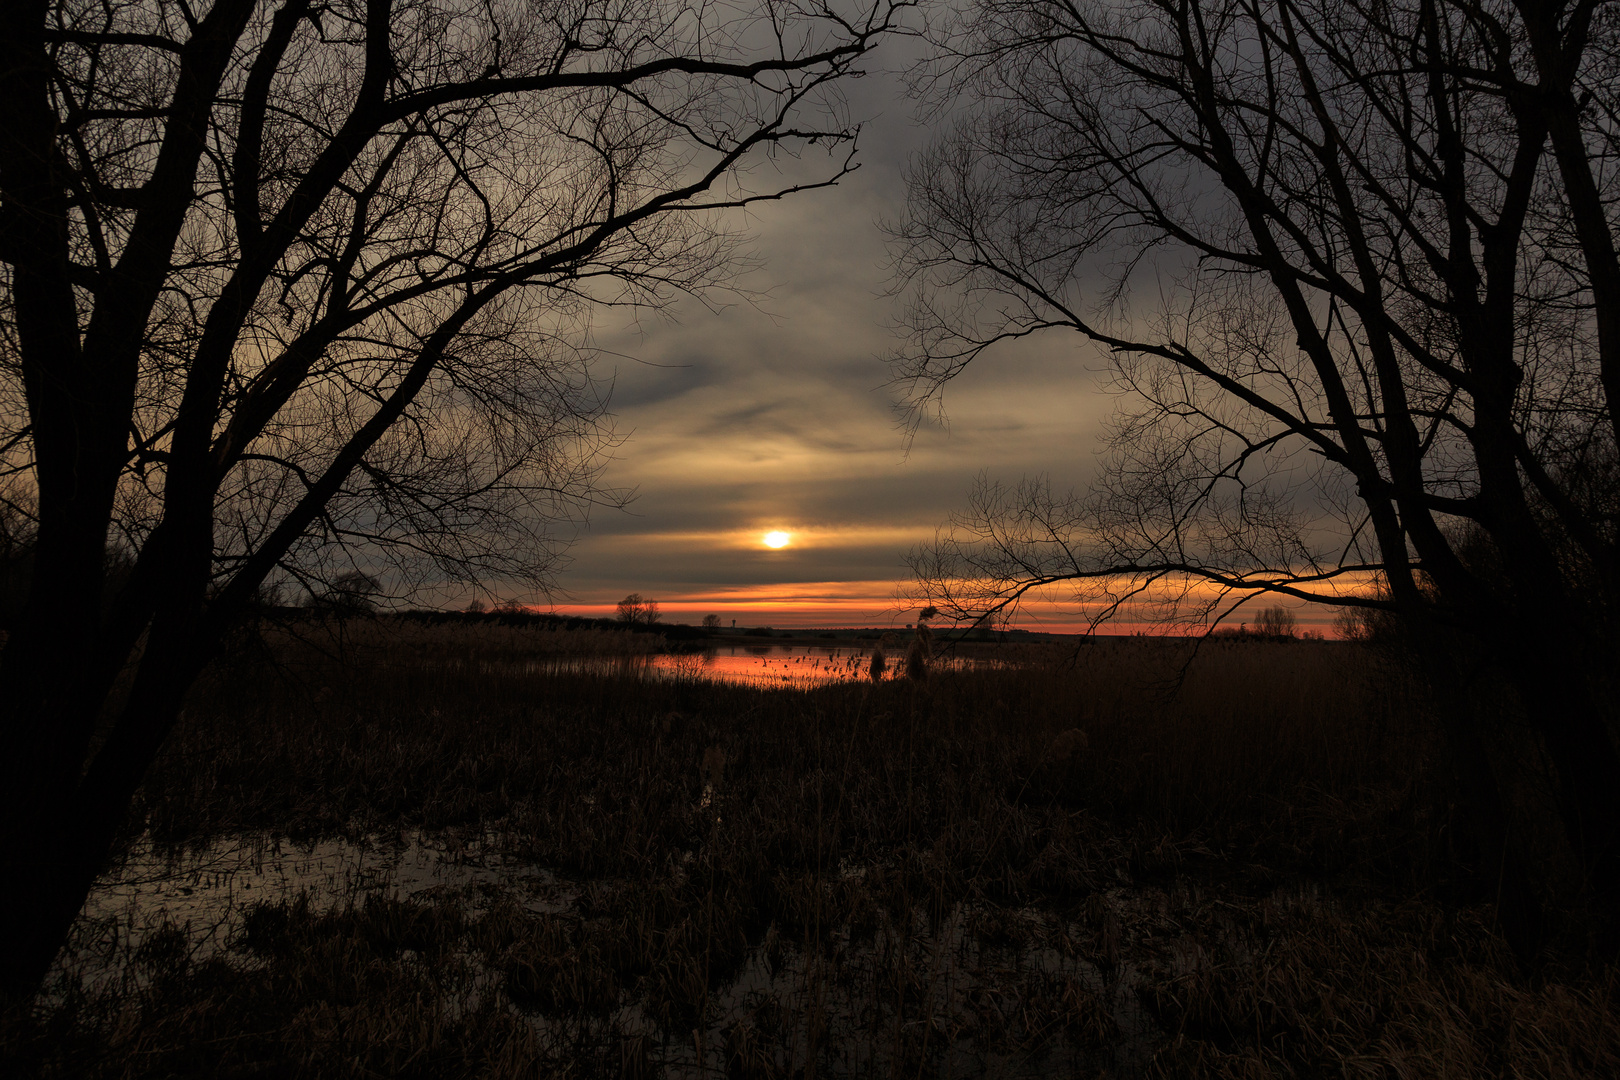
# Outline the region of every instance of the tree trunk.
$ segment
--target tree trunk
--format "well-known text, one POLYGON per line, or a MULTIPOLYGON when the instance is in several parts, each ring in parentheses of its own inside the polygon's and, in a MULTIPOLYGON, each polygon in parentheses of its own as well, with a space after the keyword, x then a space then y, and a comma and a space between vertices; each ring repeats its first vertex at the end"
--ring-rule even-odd
POLYGON ((1462 812, 1460 819, 1470 827, 1475 848, 1473 872, 1481 892, 1494 898, 1500 930, 1520 963, 1531 965, 1546 939, 1546 918, 1533 861, 1523 828, 1510 810, 1489 746, 1489 718, 1482 702, 1489 692, 1469 670, 1478 666, 1469 657, 1478 653, 1467 641, 1459 642, 1455 630, 1432 619, 1420 619, 1416 653, 1428 674, 1435 706, 1442 724, 1462 812))
MULTIPOLYGON (((1599 921, 1612 924, 1620 907, 1620 760, 1604 705, 1593 689, 1588 665, 1605 661, 1592 655, 1592 641, 1574 639, 1577 635, 1556 630, 1533 636, 1527 650, 1518 657, 1512 675, 1526 716, 1542 738, 1557 775, 1555 798, 1563 828, 1580 866, 1582 895, 1571 900, 1590 902, 1599 921)), ((1607 936, 1614 936, 1614 925, 1598 927, 1607 936)))
POLYGON ((9 1005, 27 999, 37 988, 83 895, 75 901, 72 868, 76 861, 70 823, 90 720, 83 701, 74 701, 67 691, 83 673, 83 663, 72 653, 87 651, 89 633, 63 641, 61 635, 30 634, 25 626, 6 650, 4 669, 6 692, 5 782, 0 797, 4 823, 0 838, 0 876, 9 884, 0 893, 0 922, 11 936, 10 946, 0 954, 0 989, 9 1005))
POLYGON ((1452 755, 1466 818, 1478 835, 1478 867, 1484 888, 1497 896, 1502 930, 1522 962, 1531 960, 1552 929, 1546 904, 1613 944, 1620 907, 1620 760, 1605 704, 1588 674, 1600 648, 1571 621, 1549 623, 1523 617, 1518 625, 1554 627, 1501 642, 1427 623, 1420 644, 1452 755), (1534 764, 1543 749, 1552 775, 1534 764))
MULTIPOLYGON (((7 1008, 24 1005, 38 992, 113 845, 137 788, 177 717, 185 693, 207 659, 207 651, 185 625, 155 626, 132 690, 115 723, 87 768, 84 763, 88 741, 77 734, 88 731, 101 700, 80 698, 78 716, 62 715, 59 677, 68 665, 42 666, 22 678, 33 698, 11 697, 6 714, 7 734, 17 734, 30 753, 7 753, 7 784, 0 801, 6 820, 0 848, 0 873, 12 886, 0 891, 0 919, 11 937, 11 946, 0 954, 0 993, 7 1008)), ((22 633, 18 649, 8 647, 4 659, 8 687, 12 673, 43 652, 22 633)), ((69 645, 89 654, 87 632, 69 645)), ((76 656, 70 666, 82 678, 88 665, 76 656)))

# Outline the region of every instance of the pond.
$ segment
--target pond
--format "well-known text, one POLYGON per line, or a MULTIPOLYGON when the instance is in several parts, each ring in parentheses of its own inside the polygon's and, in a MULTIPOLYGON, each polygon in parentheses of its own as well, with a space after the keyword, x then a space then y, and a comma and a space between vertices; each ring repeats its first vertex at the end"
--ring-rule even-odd
MULTIPOLYGON (((560 657, 523 661, 519 666, 524 673, 541 674, 568 672, 619 673, 657 680, 705 680, 747 685, 806 689, 835 682, 869 679, 871 645, 737 644, 711 645, 699 652, 613 657, 560 657)), ((1008 666, 1004 660, 951 656, 933 658, 928 664, 931 671, 987 670, 1008 666)), ((904 646, 887 646, 885 679, 904 678, 904 646)), ((490 666, 510 670, 511 662, 493 662, 490 666)))

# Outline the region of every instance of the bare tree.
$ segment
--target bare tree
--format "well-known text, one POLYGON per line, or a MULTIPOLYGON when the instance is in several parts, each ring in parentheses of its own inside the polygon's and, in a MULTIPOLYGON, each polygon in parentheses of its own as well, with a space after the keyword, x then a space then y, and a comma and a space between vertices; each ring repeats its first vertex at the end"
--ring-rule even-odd
POLYGON ((701 622, 702 627, 707 630, 717 630, 721 628, 721 619, 719 615, 711 613, 704 616, 701 622))
POLYGON ((1325 0, 975 0, 932 33, 939 50, 917 81, 963 117, 910 171, 910 216, 895 228, 912 338, 897 370, 914 424, 930 412, 947 382, 995 344, 1040 332, 1070 331, 1105 350, 1127 404, 1109 430, 1111 450, 1093 491, 1065 495, 1043 480, 980 483, 969 508, 914 558, 918 596, 960 619, 1007 611, 1033 590, 1060 586, 1100 620, 1131 603, 1217 620, 1250 596, 1283 596, 1400 613, 1434 681, 1484 844, 1481 866, 1508 868, 1503 902, 1534 922, 1529 850, 1497 783, 1489 716, 1505 709, 1528 717, 1555 769, 1558 806, 1580 873, 1553 889, 1565 900, 1591 889, 1611 909, 1620 895, 1620 772, 1611 684, 1619 481, 1613 401, 1620 386, 1620 271, 1615 242, 1620 26, 1613 7, 1592 2, 1329 2, 1325 0))
POLYGON ((376 576, 356 570, 350 570, 337 575, 330 586, 311 598, 318 610, 344 615, 357 615, 368 616, 377 613, 377 596, 382 590, 382 584, 376 576))
POLYGON ((1291 638, 1295 636, 1297 620, 1293 613, 1279 604, 1263 608, 1255 624, 1255 632, 1262 636, 1273 638, 1291 638))
POLYGON ((617 617, 619 621, 632 625, 642 625, 651 626, 661 618, 658 601, 645 598, 640 593, 631 593, 617 604, 617 617))
POLYGON ((0 916, 11 936, 0 969, 5 994, 24 998, 37 986, 105 855, 136 787, 220 635, 267 579, 294 579, 314 593, 346 572, 379 573, 395 594, 422 582, 545 581, 582 506, 599 499, 599 451, 612 440, 584 360, 586 317, 599 304, 647 305, 728 282, 734 259, 722 211, 836 181, 851 169, 855 134, 832 93, 897 16, 890 0, 760 0, 757 9, 593 0, 215 0, 21 0, 0 10, 0 265, 0 470, 38 505, 33 592, 0 661, 5 759, 0 862, 7 880, 0 916), (137 556, 132 570, 103 609, 103 554, 112 540, 137 556), (96 741, 91 734, 117 674, 138 659, 130 691, 96 741), (771 179, 761 165, 807 151, 827 157, 771 179))

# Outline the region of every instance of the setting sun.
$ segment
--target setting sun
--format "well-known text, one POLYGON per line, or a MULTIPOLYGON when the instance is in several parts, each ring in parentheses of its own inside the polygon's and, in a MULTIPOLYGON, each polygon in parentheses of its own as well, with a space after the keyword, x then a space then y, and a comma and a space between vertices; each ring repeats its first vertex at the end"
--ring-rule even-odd
POLYGON ((780 549, 788 545, 791 539, 791 535, 783 531, 770 531, 763 536, 763 543, 768 547, 774 549, 780 549))

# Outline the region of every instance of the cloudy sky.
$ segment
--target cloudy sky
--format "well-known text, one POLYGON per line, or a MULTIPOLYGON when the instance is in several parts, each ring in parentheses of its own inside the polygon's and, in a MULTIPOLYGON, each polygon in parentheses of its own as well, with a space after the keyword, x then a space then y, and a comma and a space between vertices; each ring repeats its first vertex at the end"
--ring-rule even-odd
MULTIPOLYGON (((712 312, 693 300, 628 325, 610 315, 597 323, 596 342, 604 351, 598 374, 613 380, 612 408, 623 443, 602 481, 638 491, 629 509, 595 511, 558 582, 555 610, 590 615, 612 614, 617 601, 632 591, 659 601, 666 621, 695 623, 710 612, 743 626, 808 627, 902 625, 916 618, 896 603, 908 551, 927 540, 965 501, 977 474, 1006 481, 1046 473, 1057 487, 1082 486, 1095 466, 1102 422, 1119 402, 1101 390, 1102 355, 1077 335, 1056 333, 987 354, 950 386, 945 399, 948 425, 924 427, 908 445, 898 422, 885 359, 901 342, 892 329, 898 302, 888 294, 889 255, 880 223, 903 212, 905 161, 931 139, 897 76, 878 74, 849 85, 850 113, 863 121, 859 171, 836 186, 765 204, 744 222, 761 266, 743 282, 765 298, 712 312), (789 546, 773 551, 762 540, 773 529, 791 533, 789 546)), ((1078 629, 1082 622, 1052 605, 1030 605, 1018 622, 1033 629, 1078 629)))
POLYGON ((914 617, 892 610, 906 555, 963 503, 973 479, 981 471, 1006 479, 1043 471, 1067 482, 1083 479, 1095 453, 1097 422, 1110 403, 1096 391, 1097 354, 1079 339, 1051 340, 997 355, 954 384, 947 397, 949 427, 925 427, 908 446, 895 415, 884 357, 895 349, 895 300, 885 295, 889 257, 879 223, 902 212, 905 159, 929 140, 896 78, 878 74, 850 87, 851 112, 864 121, 858 172, 837 186, 764 205, 744 222, 761 265, 744 283, 765 298, 712 313, 693 300, 627 326, 609 314, 597 325, 596 344, 604 350, 598 373, 613 380, 612 410, 624 441, 603 482, 638 490, 627 511, 598 510, 572 550, 573 562, 559 579, 558 610, 599 615, 631 591, 659 600, 668 621, 696 621, 711 612, 742 625, 808 626, 904 624, 914 617), (789 531, 793 540, 782 550, 767 549, 761 538, 770 530, 789 531))

